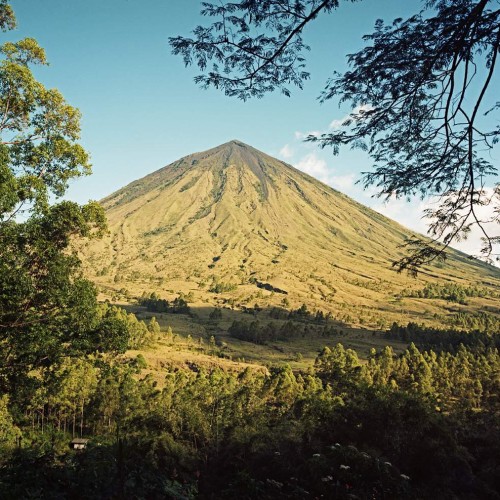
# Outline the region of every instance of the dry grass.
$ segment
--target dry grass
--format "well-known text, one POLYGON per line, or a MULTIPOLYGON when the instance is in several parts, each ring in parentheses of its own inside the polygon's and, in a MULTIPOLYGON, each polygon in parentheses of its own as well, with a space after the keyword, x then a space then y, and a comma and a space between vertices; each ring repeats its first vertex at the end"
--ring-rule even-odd
MULTIPOLYGON (((305 303, 312 309, 332 312, 335 318, 348 326, 345 341, 365 352, 379 341, 372 331, 392 323, 414 321, 434 326, 448 326, 451 316, 458 310, 476 311, 480 310, 499 311, 500 274, 498 269, 467 258, 463 253, 452 252, 446 263, 424 267, 418 279, 395 273, 390 264, 402 256, 401 244, 411 233, 403 227, 288 165, 241 143, 232 142, 208 151, 190 155, 124 188, 103 201, 109 219, 110 233, 104 240, 84 243, 79 249, 86 272, 100 286, 101 298, 131 302, 143 293, 154 291, 164 298, 173 299, 179 292, 192 295, 197 319, 159 318, 164 328, 167 322, 182 337, 215 334, 223 336, 242 308, 258 306, 265 309, 281 305, 285 297, 290 309, 305 303), (405 290, 423 288, 429 281, 483 286, 491 290, 491 297, 470 300, 466 307, 444 302, 401 297, 405 290), (215 327, 207 322, 208 315, 214 306, 225 307, 223 321, 215 327), (208 291, 215 282, 237 285, 234 291, 218 294, 208 291), (274 293, 257 287, 257 282, 267 283, 288 293, 274 293)), ((268 363, 290 361, 300 351, 308 364, 320 347, 316 338, 266 348, 231 341, 231 357, 268 363)))

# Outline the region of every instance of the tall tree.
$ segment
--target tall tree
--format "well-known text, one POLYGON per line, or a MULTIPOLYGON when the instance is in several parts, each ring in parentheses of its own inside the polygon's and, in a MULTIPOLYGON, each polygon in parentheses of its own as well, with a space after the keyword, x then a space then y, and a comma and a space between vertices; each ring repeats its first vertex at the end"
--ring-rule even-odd
MULTIPOLYGON (((91 338, 97 324, 96 289, 79 274, 79 261, 70 244, 73 237, 99 235, 106 229, 103 210, 94 201, 82 206, 66 201, 51 205, 51 198, 63 195, 70 179, 90 173, 89 156, 79 143, 79 110, 67 104, 58 89, 48 89, 36 80, 31 70, 32 65, 46 64, 45 52, 32 37, 16 42, 7 42, 0 46, 0 338, 0 391, 11 392, 20 389, 18 382, 37 368, 49 365, 63 355, 95 349, 91 338)), ((6 0, 0 0, 0 28, 4 31, 15 27, 15 17, 6 0)))
MULTIPOLYGON (((406 269, 415 274, 422 264, 445 256, 445 249, 451 243, 467 236, 473 226, 479 227, 483 234, 483 254, 487 259, 495 256, 494 245, 500 242, 500 237, 487 232, 486 222, 500 222, 500 186, 486 190, 486 180, 498 170, 487 155, 500 138, 500 126, 483 118, 489 113, 498 114, 500 105, 492 91, 500 45, 500 10, 495 0, 422 0, 423 10, 405 20, 397 19, 389 26, 378 20, 374 33, 365 37, 366 47, 347 57, 351 70, 343 74, 336 73, 327 83, 320 97, 323 102, 334 98, 351 103, 353 111, 338 130, 307 138, 323 147, 331 147, 335 155, 344 144, 368 151, 374 162, 373 170, 363 174, 363 185, 376 185, 380 197, 438 196, 437 208, 427 210, 425 214, 431 220, 429 232, 433 239, 432 244, 417 237, 406 241, 411 254, 395 264, 399 270, 406 269), (479 207, 493 203, 493 216, 485 220, 478 212, 479 207)), ((234 2, 203 3, 202 15, 217 19, 212 25, 194 28, 192 38, 178 36, 169 39, 173 52, 182 56, 186 65, 195 64, 203 71, 194 81, 205 88, 212 86, 243 100, 277 90, 290 96, 289 85, 301 86, 310 75, 305 69, 304 53, 308 48, 302 39, 303 29, 321 15, 329 14, 339 6, 340 0, 242 0, 234 2)))

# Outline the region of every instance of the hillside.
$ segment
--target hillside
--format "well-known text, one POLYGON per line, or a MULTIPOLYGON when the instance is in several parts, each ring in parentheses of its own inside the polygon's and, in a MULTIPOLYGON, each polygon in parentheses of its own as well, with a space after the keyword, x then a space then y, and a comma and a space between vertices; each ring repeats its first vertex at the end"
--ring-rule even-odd
POLYGON ((500 274, 496 268, 469 259, 463 254, 453 251, 446 262, 424 268, 417 280, 395 272, 390 265, 402 255, 400 245, 411 232, 395 222, 366 207, 287 164, 238 141, 232 141, 207 151, 189 155, 121 189, 102 200, 109 220, 110 234, 103 240, 86 244, 81 253, 87 273, 97 282, 106 296, 135 296, 154 291, 167 298, 173 298, 178 292, 191 293, 195 305, 227 304, 236 307, 269 307, 284 304, 294 308, 305 302, 311 309, 330 311, 339 319, 351 324, 382 326, 394 321, 424 321, 430 323, 446 323, 462 309, 496 311, 498 306, 497 290, 500 284, 500 274), (449 301, 411 298, 429 282, 484 288, 483 296, 467 299, 468 305, 453 304, 451 308, 449 301))

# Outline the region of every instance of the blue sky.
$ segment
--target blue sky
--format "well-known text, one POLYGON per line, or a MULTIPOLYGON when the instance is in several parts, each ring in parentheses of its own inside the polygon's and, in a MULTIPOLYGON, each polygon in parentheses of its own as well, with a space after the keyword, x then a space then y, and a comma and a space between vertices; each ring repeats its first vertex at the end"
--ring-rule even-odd
POLYGON ((306 66, 312 75, 303 90, 293 89, 291 98, 276 94, 243 103, 214 90, 200 90, 193 82, 194 68, 185 69, 181 59, 170 54, 168 36, 187 35, 196 25, 207 21, 199 16, 200 1, 193 0, 11 0, 20 26, 16 31, 0 35, 3 40, 32 36, 46 49, 50 66, 36 70, 38 78, 49 87, 57 87, 71 104, 82 111, 82 142, 92 156, 93 176, 72 183, 68 197, 79 202, 101 198, 121 187, 187 154, 207 149, 232 139, 239 139, 269 154, 281 158, 360 201, 417 230, 426 230, 419 211, 425 204, 397 202, 385 206, 354 184, 361 172, 370 169, 370 160, 360 152, 345 151, 335 157, 301 141, 306 132, 327 130, 332 121, 340 119, 348 112, 348 108, 339 109, 334 102, 321 105, 316 99, 333 69, 346 70, 346 55, 363 47, 362 35, 370 32, 377 17, 390 21, 399 16, 405 17, 417 11, 422 2, 414 0, 368 0, 353 4, 346 2, 333 14, 319 18, 305 30, 304 38, 311 47, 306 66))

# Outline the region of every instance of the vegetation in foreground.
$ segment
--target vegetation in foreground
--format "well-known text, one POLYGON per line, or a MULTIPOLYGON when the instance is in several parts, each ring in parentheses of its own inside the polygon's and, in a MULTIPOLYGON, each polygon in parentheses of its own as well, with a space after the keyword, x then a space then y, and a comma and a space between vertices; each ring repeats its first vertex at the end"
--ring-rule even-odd
MULTIPOLYGON (((21 389, 3 395, 0 406, 0 436, 2 444, 0 491, 1 498, 230 498, 353 498, 498 498, 500 493, 498 456, 500 452, 499 389, 500 358, 497 349, 478 343, 448 351, 419 350, 413 343, 398 357, 390 347, 372 352, 366 363, 362 363, 355 352, 340 345, 322 350, 311 370, 298 372, 285 365, 264 372, 249 368, 234 372, 191 365, 191 369, 165 370, 160 385, 148 374, 145 357, 127 358, 110 353, 61 358, 57 364, 37 371, 21 389), (83 436, 90 439, 87 449, 78 452, 68 449, 72 436, 83 436)), ((123 326, 137 329, 136 320, 129 315, 119 316, 123 326)), ((155 327, 142 329, 147 340, 155 327)))

